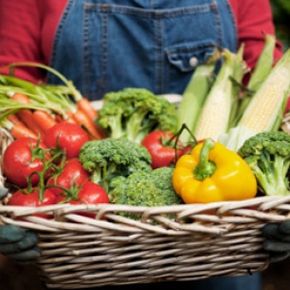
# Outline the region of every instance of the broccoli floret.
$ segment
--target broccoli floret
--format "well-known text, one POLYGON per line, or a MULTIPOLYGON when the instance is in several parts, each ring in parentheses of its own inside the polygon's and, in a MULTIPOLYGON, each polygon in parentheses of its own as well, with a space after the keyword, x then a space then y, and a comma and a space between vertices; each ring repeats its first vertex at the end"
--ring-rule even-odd
POLYGON ((150 207, 155 206, 160 206, 177 204, 181 204, 182 200, 177 195, 174 190, 172 184, 172 178, 173 168, 163 167, 147 172, 135 172, 130 175, 126 178, 125 177, 115 178, 111 184, 112 188, 110 192, 110 202, 117 204, 123 204, 137 206, 146 206, 150 207))
POLYGON ((151 157, 146 148, 128 140, 123 138, 119 139, 108 138, 106 139, 89 141, 84 144, 80 151, 79 159, 83 166, 91 175, 92 180, 97 183, 100 183, 107 190, 109 190, 111 180, 118 176, 129 176, 131 173, 141 171, 151 171, 151 157))
POLYGON ((139 143, 143 140, 144 136, 154 129, 158 129, 175 132, 177 128, 177 119, 175 106, 165 99, 157 96, 145 89, 133 88, 127 88, 120 91, 108 93, 104 96, 104 103, 99 112, 99 117, 97 121, 100 126, 107 131, 109 137, 116 138, 124 137, 134 142, 139 143))
POLYGON ((258 181, 259 186, 264 193, 268 195, 285 195, 290 194, 289 187, 288 173, 290 166, 290 134, 278 131, 276 132, 266 132, 260 133, 248 139, 239 150, 240 155, 245 159, 252 169, 258 181))

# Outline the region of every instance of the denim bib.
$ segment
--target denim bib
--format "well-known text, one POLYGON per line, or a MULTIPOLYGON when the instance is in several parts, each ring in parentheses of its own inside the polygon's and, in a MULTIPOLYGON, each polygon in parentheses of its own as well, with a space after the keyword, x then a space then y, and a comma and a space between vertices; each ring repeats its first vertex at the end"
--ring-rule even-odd
MULTIPOLYGON (((74 82, 77 88, 85 95, 91 99, 101 99, 106 92, 119 90, 125 87, 140 87, 149 89, 157 94, 170 93, 182 93, 194 70, 197 65, 205 62, 212 54, 216 47, 224 47, 236 52, 237 47, 236 28, 231 10, 227 0, 97 0, 69 0, 56 33, 52 57, 50 65, 57 69, 74 82)), ((50 75, 48 81, 55 84, 59 83, 58 79, 50 75)))

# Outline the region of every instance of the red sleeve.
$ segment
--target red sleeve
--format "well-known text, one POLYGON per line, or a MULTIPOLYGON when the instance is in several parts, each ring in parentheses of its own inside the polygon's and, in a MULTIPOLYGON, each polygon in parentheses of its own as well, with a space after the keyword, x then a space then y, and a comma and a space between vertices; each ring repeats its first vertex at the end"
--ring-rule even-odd
MULTIPOLYGON (((239 44, 244 43, 245 45, 245 53, 244 57, 250 68, 254 66, 257 60, 264 45, 264 34, 270 34, 274 35, 275 31, 270 3, 269 4, 269 0, 229 0, 232 7, 234 14, 236 17, 239 44)), ((275 53, 275 58, 276 60, 282 56, 282 48, 281 43, 277 42, 275 53)))
MULTIPOLYGON (((0 66, 6 65, 12 62, 25 61, 42 62, 42 56, 40 52, 40 19, 39 8, 37 4, 38 0, 0 0, 0 66)), ((41 77, 40 72, 34 69, 29 70, 25 69, 17 69, 17 75, 25 79, 35 81, 41 77)))

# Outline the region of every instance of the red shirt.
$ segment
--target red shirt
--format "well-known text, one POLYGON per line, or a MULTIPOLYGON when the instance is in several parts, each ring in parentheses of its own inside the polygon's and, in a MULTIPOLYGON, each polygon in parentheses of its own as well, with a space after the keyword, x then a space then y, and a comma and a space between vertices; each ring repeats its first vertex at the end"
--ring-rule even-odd
MULTIPOLYGON (((18 61, 31 61, 49 64, 56 30, 68 0, 0 0, 0 65, 18 61)), ((257 59, 264 44, 264 34, 275 34, 274 28, 269 0, 229 0, 237 26, 239 43, 245 43, 245 59, 250 67, 253 67, 257 59)), ((30 80, 35 81, 41 78, 41 73, 37 70, 28 70, 18 71, 18 76, 30 80)), ((281 47, 278 43, 275 53, 275 59, 279 58, 282 53, 281 47)))

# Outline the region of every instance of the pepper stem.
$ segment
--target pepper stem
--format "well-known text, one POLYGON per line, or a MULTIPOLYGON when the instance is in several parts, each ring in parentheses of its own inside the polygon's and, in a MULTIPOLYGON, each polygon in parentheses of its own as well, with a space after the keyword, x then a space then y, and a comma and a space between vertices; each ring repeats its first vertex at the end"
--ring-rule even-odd
POLYGON ((214 146, 214 141, 211 139, 206 139, 204 143, 200 152, 200 156, 198 165, 196 166, 194 170, 194 174, 196 179, 201 181, 207 178, 208 177, 212 176, 216 169, 216 167, 215 163, 210 160, 209 159, 209 154, 211 150, 214 146))

